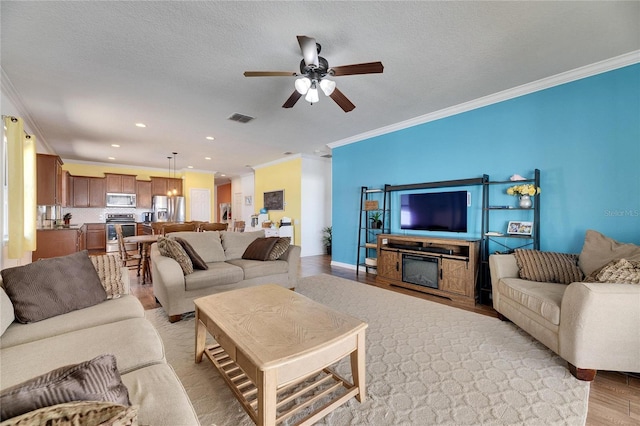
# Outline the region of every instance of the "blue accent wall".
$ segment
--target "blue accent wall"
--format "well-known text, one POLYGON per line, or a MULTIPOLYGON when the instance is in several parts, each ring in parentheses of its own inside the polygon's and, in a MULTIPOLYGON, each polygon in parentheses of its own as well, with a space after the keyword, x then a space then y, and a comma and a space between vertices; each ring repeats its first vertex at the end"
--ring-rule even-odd
MULTIPOLYGON (((360 186, 377 187, 479 177, 486 173, 493 180, 508 180, 513 173, 532 178, 535 168, 541 170, 541 250, 580 253, 586 229, 594 229, 621 242, 640 243, 640 63, 611 71, 456 115, 333 149, 333 209, 332 214, 333 236, 332 259, 337 262, 355 265, 357 248, 360 186)), ((469 187, 472 204, 469 208, 469 232, 463 235, 450 234, 454 237, 481 238, 481 187, 469 187)), ((491 205, 516 205, 517 199, 504 194, 506 187, 491 188, 491 205)), ((400 230, 399 217, 396 210, 391 217, 391 232, 415 235, 444 235, 425 232, 400 230)), ((490 229, 505 232, 507 220, 525 220, 520 211, 500 211, 505 221, 505 229, 490 229)), ((392 205, 400 206, 396 198, 392 205)))

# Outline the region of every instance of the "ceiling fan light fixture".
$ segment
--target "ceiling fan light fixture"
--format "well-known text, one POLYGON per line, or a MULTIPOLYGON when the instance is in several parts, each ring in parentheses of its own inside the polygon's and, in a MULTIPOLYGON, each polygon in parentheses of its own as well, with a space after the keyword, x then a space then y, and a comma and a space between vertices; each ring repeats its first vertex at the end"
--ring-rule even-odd
POLYGON ((297 92, 301 94, 301 95, 305 95, 308 91, 312 84, 310 80, 305 77, 303 77, 296 80, 294 85, 297 92))
POLYGON ((322 79, 319 84, 321 89, 326 96, 330 96, 332 94, 336 87, 336 83, 334 81, 326 79, 322 79))
POLYGON ((317 89, 315 83, 314 83, 310 89, 308 91, 305 98, 306 101, 312 104, 318 102, 319 100, 318 90, 317 89))

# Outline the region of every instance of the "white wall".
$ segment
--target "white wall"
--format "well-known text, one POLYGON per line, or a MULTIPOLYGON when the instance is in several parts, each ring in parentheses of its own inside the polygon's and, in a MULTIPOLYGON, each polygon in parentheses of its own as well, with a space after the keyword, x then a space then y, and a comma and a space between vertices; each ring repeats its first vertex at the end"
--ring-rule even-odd
POLYGON ((245 226, 249 227, 251 223, 251 217, 254 213, 255 203, 255 186, 254 182, 255 178, 253 171, 252 173, 236 178, 232 179, 231 184, 232 200, 233 216, 235 220, 240 220, 245 221, 245 226), (251 196, 252 200, 252 205, 245 205, 245 197, 251 196), (241 206, 241 212, 234 211, 237 204, 241 206), (236 197, 239 196, 238 204, 236 202, 236 197))
POLYGON ((322 244, 323 228, 332 225, 331 212, 332 204, 331 160, 326 158, 302 156, 302 160, 301 205, 301 256, 310 256, 324 254, 326 250, 322 244))

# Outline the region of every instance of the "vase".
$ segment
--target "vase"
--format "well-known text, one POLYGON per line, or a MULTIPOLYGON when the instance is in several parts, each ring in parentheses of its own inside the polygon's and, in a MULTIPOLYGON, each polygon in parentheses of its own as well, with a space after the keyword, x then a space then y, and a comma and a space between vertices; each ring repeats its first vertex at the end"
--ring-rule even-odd
POLYGON ((530 196, 528 195, 521 195, 519 198, 519 207, 527 209, 532 207, 532 201, 530 196))

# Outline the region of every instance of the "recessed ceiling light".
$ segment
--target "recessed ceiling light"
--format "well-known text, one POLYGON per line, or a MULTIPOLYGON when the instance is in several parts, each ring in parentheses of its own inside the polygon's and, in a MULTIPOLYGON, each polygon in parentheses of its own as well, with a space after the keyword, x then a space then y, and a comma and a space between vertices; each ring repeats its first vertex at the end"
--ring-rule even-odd
POLYGON ((212 141, 214 140, 214 137, 210 136, 207 136, 206 139, 212 141))
POLYGON ((108 157, 109 160, 115 160, 115 157, 108 157))
POLYGON ((118 148, 121 146, 118 144, 111 144, 112 147, 118 148))
POLYGON ((188 167, 189 169, 193 169, 194 167, 190 165, 188 167))
POLYGON ((225 177, 226 175, 227 174, 222 174, 221 172, 220 176, 225 177))
POLYGON ((285 155, 290 155, 293 153, 289 151, 282 153, 285 155))
POLYGON ((135 123, 135 126, 142 128, 144 128, 147 126, 143 123, 135 123))
POLYGON ((205 157, 205 160, 211 160, 211 157, 205 157))

